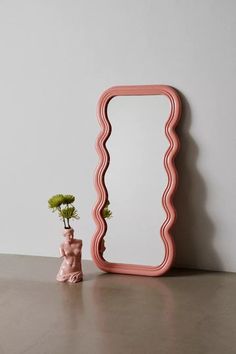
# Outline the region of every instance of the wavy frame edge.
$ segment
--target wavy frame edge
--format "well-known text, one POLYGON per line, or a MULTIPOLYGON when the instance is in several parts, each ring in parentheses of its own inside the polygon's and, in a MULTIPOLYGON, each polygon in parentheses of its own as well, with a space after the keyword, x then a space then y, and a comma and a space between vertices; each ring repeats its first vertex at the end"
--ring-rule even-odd
POLYGON ((97 139, 96 148, 100 159, 95 176, 95 184, 98 196, 98 199, 93 211, 93 217, 96 224, 96 230, 91 242, 91 251, 92 257, 96 265, 102 270, 106 272, 135 275, 156 276, 162 275, 168 271, 173 263, 175 255, 175 248, 173 239, 171 233, 171 229, 176 219, 176 212, 172 201, 177 185, 178 180, 177 171, 174 162, 175 157, 179 149, 180 144, 175 128, 180 118, 181 110, 181 100, 175 89, 166 85, 138 85, 133 86, 118 86, 112 87, 103 92, 98 102, 97 109, 97 115, 101 128, 100 134, 97 139), (110 157, 105 145, 111 134, 111 125, 107 116, 107 107, 111 99, 116 96, 130 96, 132 95, 165 95, 169 98, 171 105, 171 109, 169 117, 165 125, 165 133, 169 143, 169 147, 166 152, 164 158, 164 166, 168 178, 168 182, 162 197, 162 204, 166 214, 166 218, 161 227, 160 233, 165 249, 165 256, 163 261, 160 265, 154 266, 108 262, 104 259, 100 250, 102 241, 105 236, 107 229, 107 225, 106 221, 101 214, 106 202, 108 195, 104 179, 109 163, 110 157))

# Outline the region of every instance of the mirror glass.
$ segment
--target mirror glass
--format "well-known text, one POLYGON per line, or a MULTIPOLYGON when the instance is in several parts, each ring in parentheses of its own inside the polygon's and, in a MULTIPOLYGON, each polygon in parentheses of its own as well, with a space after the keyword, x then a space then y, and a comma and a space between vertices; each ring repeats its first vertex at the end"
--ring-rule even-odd
POLYGON ((161 201, 163 193, 167 185, 167 176, 164 166, 164 156, 169 146, 168 140, 165 134, 165 124, 170 116, 171 104, 165 95, 147 95, 142 96, 116 96, 108 103, 107 114, 112 127, 111 135, 106 144, 110 157, 110 163, 105 175, 105 184, 108 192, 109 206, 113 216, 107 220, 107 231, 104 239, 106 249, 103 255, 104 259, 110 262, 149 265, 160 265, 164 258, 164 245, 160 235, 160 229, 166 217, 161 201))

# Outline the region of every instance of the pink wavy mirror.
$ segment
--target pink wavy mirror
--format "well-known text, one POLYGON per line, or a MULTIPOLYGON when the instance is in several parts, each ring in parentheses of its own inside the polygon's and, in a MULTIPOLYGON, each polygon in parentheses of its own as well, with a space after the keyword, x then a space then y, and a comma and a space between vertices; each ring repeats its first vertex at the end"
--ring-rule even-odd
POLYGON ((171 266, 174 258, 174 244, 171 231, 176 215, 172 200, 177 184, 177 176, 174 161, 179 145, 178 139, 175 132, 175 128, 180 116, 180 98, 174 89, 168 86, 160 85, 149 85, 147 86, 127 86, 113 87, 105 91, 99 99, 97 113, 101 128, 97 141, 97 149, 100 159, 95 178, 95 183, 98 194, 98 199, 93 214, 96 225, 96 231, 92 240, 91 247, 92 256, 97 266, 104 271, 116 273, 155 276, 163 275, 171 266), (104 218, 104 207, 109 199, 112 216, 109 220, 104 218))

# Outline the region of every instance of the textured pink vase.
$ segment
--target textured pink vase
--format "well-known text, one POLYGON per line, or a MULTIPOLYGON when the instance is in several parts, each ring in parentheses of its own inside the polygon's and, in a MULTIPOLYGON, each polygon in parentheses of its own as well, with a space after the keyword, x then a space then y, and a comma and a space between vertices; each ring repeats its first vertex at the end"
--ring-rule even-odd
POLYGON ((65 238, 64 242, 60 245, 60 254, 63 259, 61 266, 56 278, 58 281, 63 282, 77 283, 83 280, 83 275, 82 271, 81 258, 82 240, 74 239, 74 231, 71 227, 70 229, 65 229, 63 234, 65 238))

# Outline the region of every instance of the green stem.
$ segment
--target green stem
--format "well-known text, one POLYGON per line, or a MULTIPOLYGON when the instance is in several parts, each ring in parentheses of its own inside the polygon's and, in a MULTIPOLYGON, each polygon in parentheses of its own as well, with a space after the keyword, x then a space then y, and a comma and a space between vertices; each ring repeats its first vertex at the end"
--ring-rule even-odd
MULTIPOLYGON (((69 219, 67 219, 68 228, 71 228, 69 221, 69 219)), ((69 208, 69 204, 67 204, 67 208, 69 208)))
POLYGON ((67 219, 68 227, 71 228, 70 226, 69 219, 67 219))
MULTIPOLYGON (((63 219, 64 228, 66 228, 66 224, 64 216, 62 219, 63 219)), ((61 207, 58 207, 59 212, 61 213, 61 207)))

